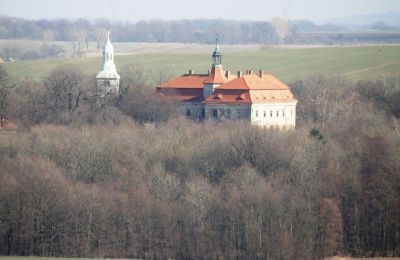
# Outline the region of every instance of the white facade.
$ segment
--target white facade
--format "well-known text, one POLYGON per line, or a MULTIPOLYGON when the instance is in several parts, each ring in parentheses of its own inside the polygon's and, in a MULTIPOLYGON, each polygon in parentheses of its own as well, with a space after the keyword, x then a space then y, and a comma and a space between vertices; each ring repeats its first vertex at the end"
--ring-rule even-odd
POLYGON ((108 31, 108 36, 106 44, 103 50, 103 62, 102 69, 96 77, 98 86, 102 95, 104 96, 112 92, 117 93, 119 92, 119 88, 120 78, 119 74, 117 72, 116 67, 114 61, 114 49, 110 41, 109 33, 108 31))
POLYGON ((293 102, 281 103, 268 103, 252 104, 251 109, 251 115, 250 119, 252 125, 256 125, 265 128, 294 129, 296 122, 296 107, 297 101, 293 102))
POLYGON ((223 121, 232 120, 248 120, 253 125, 265 128, 288 129, 294 129, 296 122, 296 107, 297 101, 293 102, 281 103, 269 103, 251 104, 247 105, 243 104, 207 104, 203 107, 199 105, 195 106, 188 104, 184 104, 186 115, 192 118, 223 121), (205 111, 201 113, 201 108, 205 111))

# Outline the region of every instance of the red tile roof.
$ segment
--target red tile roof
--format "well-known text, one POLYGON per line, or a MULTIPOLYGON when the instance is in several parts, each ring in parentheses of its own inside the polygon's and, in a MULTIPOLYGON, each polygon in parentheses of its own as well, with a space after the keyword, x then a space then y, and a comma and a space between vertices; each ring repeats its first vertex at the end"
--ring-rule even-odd
POLYGON ((277 79, 277 78, 270 74, 264 74, 263 77, 258 76, 258 75, 253 74, 251 75, 243 75, 242 77, 234 79, 218 87, 220 89, 261 89, 265 90, 282 89, 289 89, 289 87, 277 79))
POLYGON ((225 76, 221 66, 217 66, 213 67, 210 73, 207 78, 204 82, 206 84, 222 84, 226 82, 227 82, 228 79, 225 76))
POLYGON ((160 94, 170 99, 189 102, 202 102, 210 104, 229 103, 245 104, 258 103, 275 103, 296 101, 288 86, 270 74, 265 74, 261 77, 257 74, 248 74, 241 77, 232 76, 227 79, 224 74, 221 67, 216 66, 209 75, 200 74, 192 75, 187 74, 162 84, 156 89, 160 94), (206 83, 222 84, 216 87, 213 94, 203 101, 203 88, 206 83))
POLYGON ((197 88, 175 88, 177 89, 171 88, 161 87, 157 87, 156 89, 161 95, 162 96, 167 98, 171 100, 183 101, 188 102, 201 102, 203 99, 203 89, 197 88))
POLYGON ((251 100, 250 95, 248 90, 227 90, 215 89, 214 93, 211 95, 205 100, 202 102, 209 104, 231 103, 240 104, 251 104, 251 100))
POLYGON ((204 101, 206 103, 271 103, 297 101, 296 100, 291 92, 289 87, 270 74, 263 75, 263 78, 258 75, 250 74, 252 75, 243 75, 242 77, 234 79, 216 88, 213 94, 204 101))
POLYGON ((204 74, 196 74, 192 75, 186 74, 176 78, 168 81, 160 85, 159 88, 200 88, 202 89, 204 85, 204 81, 207 79, 208 75, 204 74))

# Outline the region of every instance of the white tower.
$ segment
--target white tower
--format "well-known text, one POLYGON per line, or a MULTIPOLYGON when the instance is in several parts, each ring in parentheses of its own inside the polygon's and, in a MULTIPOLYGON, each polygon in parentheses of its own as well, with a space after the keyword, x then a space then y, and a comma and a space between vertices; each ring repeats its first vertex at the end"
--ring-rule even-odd
POLYGON ((119 91, 119 87, 120 77, 116 70, 116 67, 114 63, 114 49, 110 41, 110 34, 108 31, 108 36, 106 44, 103 51, 103 65, 101 70, 96 77, 98 85, 101 91, 102 95, 106 95, 111 92, 118 93, 119 91))

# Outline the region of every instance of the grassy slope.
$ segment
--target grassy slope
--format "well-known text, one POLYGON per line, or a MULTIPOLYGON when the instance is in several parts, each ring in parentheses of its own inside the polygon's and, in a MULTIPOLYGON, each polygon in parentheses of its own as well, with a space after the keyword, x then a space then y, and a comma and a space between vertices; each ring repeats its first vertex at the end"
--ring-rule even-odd
MULTIPOLYGON (((233 71, 250 69, 255 70, 263 69, 276 75, 284 81, 292 81, 316 74, 339 74, 350 80, 369 79, 376 79, 385 76, 391 76, 400 75, 400 46, 391 46, 339 47, 292 49, 270 49, 224 53, 223 62, 225 68, 233 71)), ((116 56, 115 60, 119 69, 128 64, 139 64, 145 69, 155 72, 168 69, 175 75, 186 73, 189 68, 193 69, 197 72, 206 72, 210 67, 211 49, 209 53, 195 53, 189 50, 185 53, 169 51, 165 52, 161 49, 152 53, 116 56)), ((39 78, 45 75, 52 69, 61 64, 71 64, 82 70, 84 73, 93 74, 97 73, 100 67, 101 57, 89 57, 78 59, 40 60, 32 61, 23 61, 5 64, 6 68, 13 76, 18 78, 29 76, 39 78)))

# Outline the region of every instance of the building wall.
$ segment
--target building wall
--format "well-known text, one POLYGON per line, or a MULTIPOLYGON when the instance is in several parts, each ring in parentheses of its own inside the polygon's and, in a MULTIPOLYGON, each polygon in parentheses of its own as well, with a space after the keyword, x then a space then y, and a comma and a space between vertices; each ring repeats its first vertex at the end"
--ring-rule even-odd
POLYGON ((205 104, 197 103, 182 103, 181 108, 183 113, 189 118, 195 120, 216 120, 220 121, 233 120, 241 120, 239 119, 249 120, 251 124, 265 128, 294 129, 296 124, 296 109, 297 101, 292 102, 282 103, 270 103, 246 105, 244 104, 205 104))
POLYGON ((204 105, 200 103, 190 102, 186 102, 188 103, 183 103, 181 106, 182 111, 186 116, 187 117, 194 120, 199 120, 203 119, 203 113, 204 105))
POLYGON ((251 107, 250 105, 240 104, 206 104, 205 107, 205 119, 213 119, 222 121, 229 120, 239 120, 244 119, 249 120, 251 115, 251 107))
POLYGON ((208 97, 213 94, 215 88, 221 85, 222 84, 205 84, 203 88, 203 96, 205 100, 208 97))
POLYGON ((256 125, 262 127, 270 128, 271 127, 276 127, 282 129, 294 129, 296 122, 296 107, 297 101, 292 102, 282 103, 272 103, 256 104, 252 104, 251 109, 251 115, 250 120, 252 125, 256 125))

